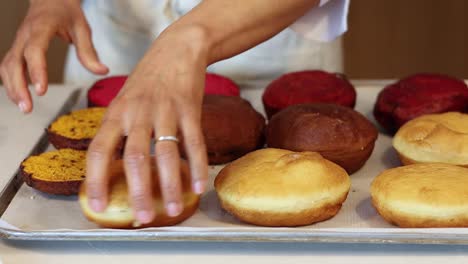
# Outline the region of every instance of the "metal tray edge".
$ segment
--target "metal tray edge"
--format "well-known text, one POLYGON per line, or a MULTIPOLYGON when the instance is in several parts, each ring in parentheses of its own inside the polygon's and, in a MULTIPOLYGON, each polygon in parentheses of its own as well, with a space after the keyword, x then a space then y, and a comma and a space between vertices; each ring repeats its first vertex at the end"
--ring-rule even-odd
POLYGON ((101 231, 25 231, 0 228, 0 238, 4 239, 19 240, 44 240, 67 241, 93 240, 106 241, 170 241, 193 242, 299 242, 322 243, 366 243, 389 244, 449 244, 468 245, 468 235, 459 235, 440 233, 382 233, 328 232, 281 231, 267 231, 263 232, 239 231, 165 231, 119 231, 115 232, 101 231))
MULTIPOLYGON (((18 167, 18 169, 4 188, 0 193, 0 218, 8 207, 8 206, 12 200, 23 183, 23 180, 20 176, 18 167)), ((56 115, 52 120, 53 120, 71 110, 71 109, 77 102, 81 92, 79 88, 74 89, 56 115)), ((36 144, 32 149, 28 156, 37 154, 42 152, 46 149, 48 145, 48 141, 47 136, 45 130, 41 136, 36 144)))

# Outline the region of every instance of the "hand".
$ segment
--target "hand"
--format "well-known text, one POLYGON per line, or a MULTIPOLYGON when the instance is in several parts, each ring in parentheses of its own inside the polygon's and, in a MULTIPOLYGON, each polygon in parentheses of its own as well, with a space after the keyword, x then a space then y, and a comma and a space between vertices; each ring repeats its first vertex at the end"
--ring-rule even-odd
MULTIPOLYGON (((124 152, 124 164, 129 190, 129 198, 137 221, 143 224, 149 223, 156 217, 153 204, 151 184, 152 180, 150 173, 150 148, 152 132, 156 137, 182 135, 184 147, 188 157, 191 170, 192 188, 195 193, 201 194, 205 188, 208 171, 206 149, 200 123, 201 115, 201 107, 204 91, 204 82, 207 63, 207 49, 204 45, 202 29, 188 26, 181 29, 170 29, 160 35, 153 45, 131 74, 120 92, 109 107, 99 130, 89 147, 87 157, 87 177, 85 182, 90 207, 96 211, 103 211, 107 205, 109 180, 108 175, 108 168, 112 161, 112 155, 118 143, 124 135, 128 135, 124 152)), ((159 141, 155 147, 155 156, 158 168, 161 191, 167 214, 171 216, 179 215, 184 207, 181 194, 180 157, 177 143, 173 141, 159 141)))
POLYGON ((79 59, 82 64, 90 71, 97 74, 105 74, 109 71, 99 60, 91 40, 91 32, 89 26, 81 9, 79 0, 32 0, 27 14, 17 33, 16 38, 12 46, 5 56, 0 66, 0 76, 6 88, 7 94, 12 101, 17 104, 22 112, 27 113, 32 112, 32 102, 27 83, 26 71, 28 72, 31 82, 34 84, 37 95, 44 95, 47 90, 48 81, 47 74, 46 54, 50 41, 54 36, 58 36, 68 42, 72 43, 76 46, 79 59))

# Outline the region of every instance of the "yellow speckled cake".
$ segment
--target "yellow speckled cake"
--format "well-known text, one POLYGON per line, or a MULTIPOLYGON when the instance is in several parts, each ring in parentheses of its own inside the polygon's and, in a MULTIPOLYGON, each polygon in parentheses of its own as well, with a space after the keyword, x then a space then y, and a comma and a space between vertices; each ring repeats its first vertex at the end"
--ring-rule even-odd
POLYGON ((24 182, 33 188, 46 193, 64 195, 70 195, 77 194, 81 183, 85 179, 86 156, 86 152, 84 151, 69 149, 62 149, 54 151, 46 152, 36 156, 31 156, 22 162, 20 169, 24 182))
POLYGON ((47 131, 49 140, 57 149, 68 148, 79 150, 86 150, 88 147, 92 139, 96 134, 100 126, 106 110, 106 108, 100 107, 94 107, 74 111, 66 115, 61 116, 50 125, 47 131))

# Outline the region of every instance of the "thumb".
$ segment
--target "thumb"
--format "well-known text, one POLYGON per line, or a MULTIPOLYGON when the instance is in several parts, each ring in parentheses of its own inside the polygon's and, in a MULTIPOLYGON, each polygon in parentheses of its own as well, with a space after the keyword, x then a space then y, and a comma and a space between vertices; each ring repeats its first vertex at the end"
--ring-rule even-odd
POLYGON ((78 58, 83 66, 93 73, 102 75, 107 74, 109 70, 108 67, 101 63, 98 57, 94 46, 92 42, 91 34, 91 30, 86 22, 84 23, 80 23, 75 26, 73 34, 71 34, 72 40, 76 48, 78 58))

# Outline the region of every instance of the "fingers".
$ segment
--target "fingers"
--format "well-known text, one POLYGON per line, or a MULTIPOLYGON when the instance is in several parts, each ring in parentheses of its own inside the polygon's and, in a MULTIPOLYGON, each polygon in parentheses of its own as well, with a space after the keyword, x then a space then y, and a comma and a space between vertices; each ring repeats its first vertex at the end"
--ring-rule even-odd
POLYGON ((25 57, 30 78, 31 82, 34 86, 36 94, 41 96, 45 94, 47 90, 48 81, 47 72, 47 66, 46 61, 45 50, 38 49, 32 48, 26 53, 25 51, 25 57))
POLYGON ((154 219, 155 215, 153 203, 152 186, 153 179, 151 177, 150 151, 152 124, 148 117, 151 116, 146 112, 151 108, 143 106, 139 109, 144 109, 137 117, 130 130, 127 140, 124 155, 124 164, 132 207, 136 218, 140 223, 145 224, 149 223, 154 219))
POLYGON ((51 40, 54 35, 54 31, 50 28, 44 30, 46 31, 34 32, 32 33, 27 44, 24 49, 24 56, 28 70, 31 82, 34 86, 37 95, 42 95, 46 94, 48 81, 47 75, 47 71, 46 54, 49 44, 51 40))
POLYGON ((103 211, 107 207, 109 176, 109 166, 117 145, 121 139, 121 134, 120 121, 109 114, 107 115, 110 116, 105 118, 98 132, 92 141, 87 152, 87 176, 85 180, 87 196, 89 200, 89 205, 94 211, 99 212, 103 211))
POLYGON ((101 63, 98 57, 94 46, 92 42, 91 31, 88 24, 84 20, 83 22, 77 23, 74 28, 74 31, 71 36, 73 42, 76 47, 78 57, 82 65, 92 72, 96 74, 107 74, 109 70, 105 65, 101 63))
MULTIPOLYGON (((180 173, 180 157, 178 149, 177 142, 171 141, 157 141, 155 148, 155 156, 158 167, 160 185, 161 191, 167 214, 170 216, 176 216, 180 214, 183 208, 182 201, 182 193, 180 173)), ((170 105, 164 103, 158 107, 156 114, 155 134, 157 139, 162 136, 175 136, 177 133, 177 127, 176 116, 170 105)))
POLYGON ((32 111, 32 103, 31 96, 29 92, 25 72, 25 68, 23 59, 20 53, 11 50, 5 57, 0 66, 0 74, 4 84, 8 97, 16 104, 23 113, 28 113, 32 111))
POLYGON ((27 113, 32 112, 32 102, 30 93, 27 85, 26 68, 29 74, 31 81, 34 85, 38 95, 43 95, 47 89, 47 72, 46 59, 45 55, 51 40, 54 34, 54 28, 47 26, 39 26, 35 25, 20 30, 12 47, 2 63, 1 68, 1 75, 7 89, 8 96, 17 104, 22 112, 27 113))
POLYGON ((184 137, 184 146, 189 161, 192 179, 192 191, 198 194, 202 194, 205 191, 208 174, 208 165, 206 147, 204 141, 204 137, 201 129, 200 120, 200 114, 194 113, 188 109, 187 109, 184 114, 180 123, 182 132, 184 137))

